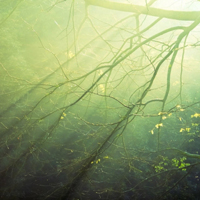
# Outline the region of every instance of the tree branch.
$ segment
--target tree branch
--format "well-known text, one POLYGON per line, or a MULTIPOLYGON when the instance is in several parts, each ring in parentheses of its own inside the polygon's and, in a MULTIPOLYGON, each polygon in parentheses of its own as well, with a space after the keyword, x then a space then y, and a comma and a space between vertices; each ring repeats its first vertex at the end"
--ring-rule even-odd
POLYGON ((161 17, 171 19, 177 20, 192 21, 196 20, 200 15, 200 11, 179 11, 167 10, 149 7, 136 5, 131 4, 114 2, 106 0, 85 0, 88 6, 89 5, 97 6, 113 10, 117 10, 127 12, 131 12, 139 14, 143 14, 157 17, 161 17))

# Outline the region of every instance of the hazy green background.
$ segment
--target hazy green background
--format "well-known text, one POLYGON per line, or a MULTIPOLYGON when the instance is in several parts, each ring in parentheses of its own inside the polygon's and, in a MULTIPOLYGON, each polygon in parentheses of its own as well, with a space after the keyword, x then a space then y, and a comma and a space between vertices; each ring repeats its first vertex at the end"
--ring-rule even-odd
MULTIPOLYGON (((154 166, 159 166, 164 157, 168 158, 166 169, 170 169, 171 159, 181 157, 174 154, 163 153, 154 153, 157 149, 157 129, 155 125, 159 123, 162 103, 158 101, 152 102, 141 108, 137 106, 130 112, 129 123, 121 122, 126 116, 130 106, 137 103, 146 88, 156 66, 166 53, 159 55, 163 51, 176 40, 181 31, 177 30, 161 36, 152 41, 148 42, 105 74, 98 83, 96 81, 109 67, 97 68, 113 62, 120 47, 125 50, 130 44, 125 42, 127 38, 136 34, 136 22, 133 14, 107 10, 91 6, 86 7, 84 1, 47 1, 31 0, 17 1, 9 0, 0 2, 0 122, 1 144, 0 148, 1 196, 5 199, 56 199, 65 195, 67 189, 73 186, 76 190, 71 192, 70 199, 131 199, 134 193, 137 199, 145 198, 153 183, 149 181, 134 192, 130 190, 143 180, 157 173, 154 166), (93 155, 106 142, 98 155, 93 160, 93 155), (78 185, 69 185, 84 171, 76 183, 78 185), (91 164, 87 169, 87 174, 83 169, 87 162, 91 164), (158 59, 152 65, 149 60, 153 60, 158 56, 158 59)), ((183 64, 181 72, 182 51, 179 51, 172 70, 170 92, 165 105, 165 117, 160 135, 160 145, 162 149, 175 147, 190 153, 198 153, 199 137, 199 118, 190 118, 196 113, 200 113, 199 100, 199 76, 200 72, 199 47, 199 26, 188 35, 183 64), (192 130, 180 132, 181 128, 192 130), (181 84, 183 90, 179 95, 181 84), (179 81, 182 72, 182 82, 179 81), (192 123, 198 124, 195 128, 192 123), (198 45, 192 47, 194 43, 198 45)), ((141 103, 145 103, 153 99, 161 99, 165 96, 167 73, 170 57, 162 65, 150 90, 141 103)), ((181 22, 174 20, 162 19, 159 23, 142 35, 141 40, 133 39, 133 47, 158 32, 170 27, 180 25, 187 26, 193 22, 181 22)), ((164 4, 160 0, 155 6, 165 9, 191 10, 198 7, 200 3, 189 1, 164 4)), ((139 22, 140 26, 138 30, 142 30, 155 20, 155 17, 140 16, 139 22)), ((159 186, 162 178, 153 180, 154 190, 159 186)), ((170 180, 165 185, 174 185, 174 180, 169 172, 170 180)), ((156 194, 162 194, 162 190, 150 193, 150 200, 156 194)), ((195 177, 196 170, 190 177, 195 177)))

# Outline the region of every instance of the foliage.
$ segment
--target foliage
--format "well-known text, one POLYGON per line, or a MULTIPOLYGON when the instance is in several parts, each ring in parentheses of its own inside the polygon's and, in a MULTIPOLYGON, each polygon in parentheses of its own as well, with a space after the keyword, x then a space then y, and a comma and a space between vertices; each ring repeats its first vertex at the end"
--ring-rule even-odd
MULTIPOLYGON (((132 1, 111 2, 95 0, 41 1, 15 1, 9 0, 5 6, 0 6, 2 16, 0 20, 1 47, 0 56, 1 95, 0 110, 0 133, 1 137, 0 148, 0 176, 1 180, 0 195, 2 199, 125 199, 198 199, 199 193, 199 158, 200 119, 199 98, 199 37, 198 32, 200 20, 198 11, 190 11, 188 5, 185 11, 177 11, 172 8, 168 1, 144 1, 139 4, 132 1)), ((172 4, 177 5, 181 1, 177 1, 172 4)))

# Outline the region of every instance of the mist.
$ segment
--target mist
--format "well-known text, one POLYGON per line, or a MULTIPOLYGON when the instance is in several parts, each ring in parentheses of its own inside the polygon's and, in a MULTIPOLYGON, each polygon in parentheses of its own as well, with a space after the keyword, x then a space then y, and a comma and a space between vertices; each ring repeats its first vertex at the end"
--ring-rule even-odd
POLYGON ((163 1, 162 0, 140 1, 125 0, 121 1, 92 0, 46 0, 42 1, 36 0, 10 0, 0 2, 0 109, 0 193, 1 199, 39 199, 55 200, 76 199, 84 200, 95 199, 117 199, 122 200, 139 199, 184 199, 197 200, 200 196, 200 161, 199 147, 200 143, 200 96, 199 83, 200 69, 199 27, 200 20, 199 15, 200 2, 191 0, 163 1))

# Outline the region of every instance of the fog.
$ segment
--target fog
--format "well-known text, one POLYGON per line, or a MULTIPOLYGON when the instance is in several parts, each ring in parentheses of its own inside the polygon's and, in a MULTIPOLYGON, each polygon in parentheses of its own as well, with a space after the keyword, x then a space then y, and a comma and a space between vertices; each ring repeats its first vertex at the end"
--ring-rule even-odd
POLYGON ((200 60, 199 36, 200 26, 199 12, 200 2, 191 0, 183 1, 167 1, 161 0, 141 1, 125 0, 121 1, 61 0, 42 1, 36 0, 11 0, 0 2, 0 109, 0 133, 1 137, 0 148, 0 193, 1 199, 63 199, 81 200, 98 199, 193 199, 199 199, 200 157, 199 151, 200 139, 200 94, 199 90, 200 60))

